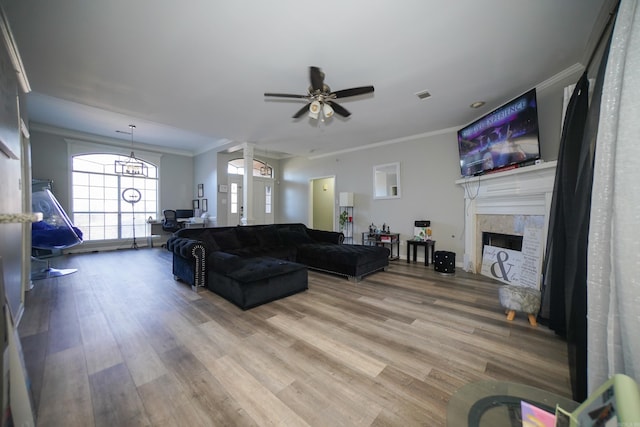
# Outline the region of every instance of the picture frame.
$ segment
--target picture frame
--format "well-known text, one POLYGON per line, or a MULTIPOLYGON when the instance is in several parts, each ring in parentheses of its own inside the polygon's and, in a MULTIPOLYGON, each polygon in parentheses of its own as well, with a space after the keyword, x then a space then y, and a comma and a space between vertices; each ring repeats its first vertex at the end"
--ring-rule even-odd
POLYGON ((193 209, 195 210, 200 208, 200 203, 198 199, 193 199, 195 200, 192 200, 193 209))
POLYGON ((206 199, 202 199, 201 207, 201 211, 203 212, 207 212, 208 210, 208 199, 204 198, 206 199))
POLYGON ((204 187, 202 183, 201 183, 197 185, 197 196, 198 198, 202 198, 204 195, 204 187))

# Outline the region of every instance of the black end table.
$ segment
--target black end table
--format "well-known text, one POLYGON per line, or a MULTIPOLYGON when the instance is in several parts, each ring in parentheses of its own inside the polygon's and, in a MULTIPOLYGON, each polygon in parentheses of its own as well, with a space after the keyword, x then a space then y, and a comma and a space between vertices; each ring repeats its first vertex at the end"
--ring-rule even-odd
POLYGON ((413 262, 416 262, 417 256, 417 247, 421 246, 425 247, 425 254, 424 265, 429 267, 429 251, 431 256, 431 262, 433 262, 434 258, 435 244, 436 240, 407 240, 407 263, 411 262, 410 261, 410 251, 413 246, 413 262))

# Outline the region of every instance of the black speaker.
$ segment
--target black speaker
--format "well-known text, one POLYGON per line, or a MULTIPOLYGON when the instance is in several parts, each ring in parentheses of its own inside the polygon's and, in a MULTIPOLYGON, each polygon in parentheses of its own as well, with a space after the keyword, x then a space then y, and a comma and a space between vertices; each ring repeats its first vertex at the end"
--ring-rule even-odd
POLYGON ((430 227, 430 221, 428 220, 417 220, 414 222, 414 226, 417 227, 430 227))

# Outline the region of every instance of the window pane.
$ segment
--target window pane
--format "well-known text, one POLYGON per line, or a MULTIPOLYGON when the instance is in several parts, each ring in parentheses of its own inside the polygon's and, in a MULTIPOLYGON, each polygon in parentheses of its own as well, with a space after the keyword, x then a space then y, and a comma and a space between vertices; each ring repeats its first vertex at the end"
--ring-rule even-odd
POLYGON ((77 212, 88 212, 89 210, 89 200, 85 199, 74 199, 73 204, 73 210, 77 212))
POLYGON ((85 199, 89 197, 89 187, 84 185, 75 185, 74 184, 73 189, 74 198, 83 198, 85 199))
POLYGON ((104 217, 104 222, 106 226, 116 226, 118 225, 118 221, 119 215, 117 214, 106 214, 104 217))
POLYGON ((116 188, 118 188, 118 176, 106 175, 104 177, 104 183, 105 187, 116 188))
POLYGON ((119 159, 124 160, 126 156, 110 154, 90 154, 75 156, 72 160, 73 169, 72 176, 72 201, 74 222, 83 232, 85 240, 121 239, 133 235, 133 228, 132 224, 134 210, 136 218, 136 237, 143 237, 148 233, 146 221, 147 216, 156 216, 158 196, 157 167, 145 161, 150 177, 135 177, 123 176, 115 174, 114 162, 119 159), (142 199, 135 207, 121 199, 121 193, 126 188, 136 188, 141 191, 142 199), (123 219, 129 222, 128 232, 122 223, 123 219))
POLYGON ((97 187, 103 187, 104 185, 104 175, 92 174, 89 177, 89 185, 97 187))
POLYGON ((88 174, 84 173, 74 172, 72 175, 72 177, 74 185, 88 185, 88 174))
POLYGON ((119 226, 108 226, 104 228, 103 235, 103 239, 117 239, 119 238, 118 234, 119 230, 119 226))

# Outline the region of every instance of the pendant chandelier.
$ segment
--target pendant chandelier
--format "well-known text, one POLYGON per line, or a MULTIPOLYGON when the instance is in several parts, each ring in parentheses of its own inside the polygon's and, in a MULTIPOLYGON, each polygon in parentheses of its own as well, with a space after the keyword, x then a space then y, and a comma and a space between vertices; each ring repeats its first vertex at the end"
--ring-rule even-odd
POLYGON ((131 152, 129 156, 126 160, 115 160, 115 172, 120 175, 131 176, 148 177, 148 168, 145 162, 136 158, 134 152, 133 147, 134 143, 133 136, 134 130, 136 126, 132 124, 129 125, 130 130, 131 140, 131 152))

